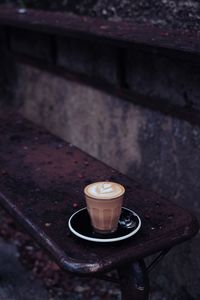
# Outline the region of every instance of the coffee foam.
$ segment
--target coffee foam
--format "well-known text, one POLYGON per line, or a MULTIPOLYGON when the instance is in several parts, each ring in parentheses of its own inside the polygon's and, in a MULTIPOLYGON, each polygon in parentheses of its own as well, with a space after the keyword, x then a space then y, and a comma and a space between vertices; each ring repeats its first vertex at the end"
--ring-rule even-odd
POLYGON ((111 182, 98 182, 88 185, 84 190, 85 194, 90 197, 100 199, 110 199, 118 197, 124 194, 125 190, 123 186, 117 183, 111 182))

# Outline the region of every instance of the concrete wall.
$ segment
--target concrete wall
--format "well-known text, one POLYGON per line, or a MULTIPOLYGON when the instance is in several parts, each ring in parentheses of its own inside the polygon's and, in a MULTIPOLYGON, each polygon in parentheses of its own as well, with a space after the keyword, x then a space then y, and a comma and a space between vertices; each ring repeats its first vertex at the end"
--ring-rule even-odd
POLYGON ((136 90, 144 95, 148 95, 154 98, 162 99, 162 104, 175 105, 181 108, 200 110, 200 90, 199 86, 200 80, 200 61, 197 55, 193 57, 188 55, 188 57, 180 54, 179 57, 175 56, 170 56, 163 53, 156 52, 136 51, 133 50, 126 51, 126 81, 130 89, 136 90))
MULTIPOLYGON (((196 112, 200 112, 200 91, 199 87, 200 75, 200 61, 199 56, 190 54, 186 55, 183 53, 178 55, 172 51, 165 51, 154 48, 147 48, 139 46, 121 48, 116 45, 115 46, 102 43, 86 41, 69 37, 52 36, 47 34, 31 31, 31 35, 28 29, 10 29, 9 40, 10 51, 22 59, 26 58, 30 59, 38 65, 48 66, 59 73, 68 74, 72 74, 85 80, 97 83, 101 86, 106 86, 115 91, 120 90, 121 95, 125 89, 126 94, 133 102, 144 104, 160 110, 174 113, 174 111, 183 111, 187 112, 193 110, 196 112), (133 93, 139 94, 145 97, 145 100, 132 97, 133 93)), ((11 71, 8 77, 13 76, 14 70, 11 71)), ((13 69, 9 66, 6 70, 13 69)))
MULTIPOLYGON (((146 187, 162 193, 166 197, 183 206, 190 209, 200 218, 200 204, 199 199, 200 183, 199 179, 200 171, 200 128, 187 122, 152 111, 146 108, 142 108, 126 101, 89 87, 63 79, 29 66, 18 64, 16 68, 18 73, 18 83, 23 82, 17 86, 15 98, 23 115, 36 122, 43 125, 51 131, 112 166, 134 178, 145 183, 146 187)), ((200 276, 198 270, 200 266, 199 255, 199 248, 200 240, 197 236, 195 239, 175 248, 164 260, 161 267, 157 268, 154 275, 152 299, 184 300, 199 299, 200 295, 199 284, 200 276)))

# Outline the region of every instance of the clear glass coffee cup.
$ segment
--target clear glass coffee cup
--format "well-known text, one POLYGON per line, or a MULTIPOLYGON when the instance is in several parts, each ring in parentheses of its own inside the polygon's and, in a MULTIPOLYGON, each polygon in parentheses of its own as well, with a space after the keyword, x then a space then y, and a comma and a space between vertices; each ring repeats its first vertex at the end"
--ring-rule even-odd
POLYGON ((86 200, 87 208, 91 221, 92 226, 94 231, 98 233, 105 234, 112 233, 116 231, 118 227, 118 223, 121 213, 122 206, 125 189, 122 185, 114 182, 104 181, 106 182, 95 182, 85 187, 84 192, 86 200))

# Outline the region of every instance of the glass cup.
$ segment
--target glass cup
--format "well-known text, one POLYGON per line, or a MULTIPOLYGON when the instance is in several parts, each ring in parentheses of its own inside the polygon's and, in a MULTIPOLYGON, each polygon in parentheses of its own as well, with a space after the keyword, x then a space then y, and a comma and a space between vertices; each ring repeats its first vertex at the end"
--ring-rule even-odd
POLYGON ((89 185, 85 187, 84 192, 86 200, 87 208, 91 221, 92 226, 95 232, 99 233, 104 234, 112 233, 116 231, 118 227, 118 223, 121 211, 125 189, 122 185, 114 182, 109 182, 96 182, 89 185))

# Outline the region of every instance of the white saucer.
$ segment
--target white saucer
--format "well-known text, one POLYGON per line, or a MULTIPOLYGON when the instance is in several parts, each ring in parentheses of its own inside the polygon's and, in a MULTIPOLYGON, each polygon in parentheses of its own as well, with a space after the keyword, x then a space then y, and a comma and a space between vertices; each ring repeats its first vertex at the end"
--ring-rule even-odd
POLYGON ((99 234, 94 232, 90 222, 90 218, 86 208, 83 208, 73 214, 70 218, 68 222, 68 224, 69 228, 72 233, 80 238, 88 241, 104 243, 107 242, 114 242, 121 241, 127 239, 136 234, 139 230, 141 226, 141 220, 139 216, 133 211, 127 208, 123 207, 122 208, 122 213, 120 217, 120 219, 125 216, 127 215, 133 219, 133 224, 132 228, 125 228, 121 226, 119 222, 117 231, 111 234, 99 234))

